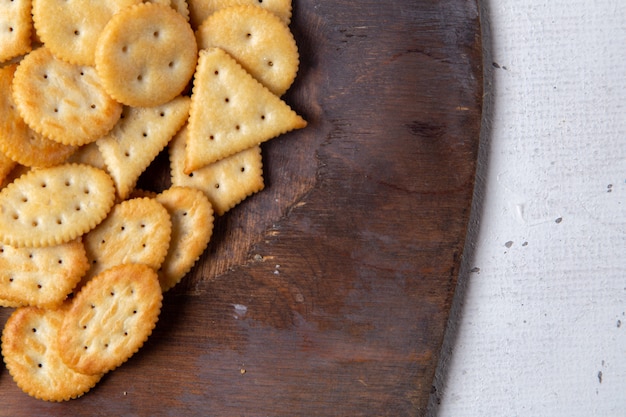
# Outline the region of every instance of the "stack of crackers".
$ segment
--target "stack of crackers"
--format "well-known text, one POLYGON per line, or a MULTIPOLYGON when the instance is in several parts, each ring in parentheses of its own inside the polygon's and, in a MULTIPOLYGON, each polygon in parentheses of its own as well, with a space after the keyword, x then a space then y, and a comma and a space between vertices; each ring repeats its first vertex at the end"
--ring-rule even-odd
POLYGON ((0 306, 15 308, 2 331, 2 353, 6 367, 19 387, 33 397, 49 401, 63 401, 78 397, 92 388, 104 374, 122 365, 145 343, 158 321, 164 293, 180 282, 206 249, 212 234, 214 215, 221 215, 264 186, 260 144, 286 132, 305 127, 307 123, 281 98, 293 83, 299 66, 298 48, 290 29, 291 0, 82 0, 13 0, 0 3, 0 274, 0 306), (159 192, 136 190, 137 179, 166 147, 170 155, 171 187, 159 192))

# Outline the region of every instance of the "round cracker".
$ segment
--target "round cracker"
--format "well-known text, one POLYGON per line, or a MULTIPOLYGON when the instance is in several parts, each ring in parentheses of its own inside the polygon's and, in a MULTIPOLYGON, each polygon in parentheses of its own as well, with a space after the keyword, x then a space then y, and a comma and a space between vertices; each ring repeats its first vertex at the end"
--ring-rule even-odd
POLYGON ((185 89, 194 73, 197 59, 197 46, 194 34, 187 20, 169 6, 153 3, 144 3, 124 9, 113 17, 105 27, 98 41, 96 49, 96 68, 106 90, 119 101, 130 106, 149 107, 165 103, 173 99, 185 89))
POLYGON ((94 141, 112 129, 121 115, 122 105, 111 98, 104 90, 94 67, 74 65, 57 59, 47 47, 41 47, 25 56, 15 72, 12 84, 13 98, 21 116, 30 127, 42 135, 57 142, 68 145, 81 145, 94 141))
POLYGON ((73 300, 69 310, 64 317, 58 342, 63 361, 76 371, 88 374, 100 374, 113 370, 130 358, 146 341, 157 323, 161 308, 163 297, 156 272, 150 267, 140 264, 125 264, 107 270, 92 279, 77 295, 73 300))
POLYGON ((82 65, 95 65, 95 46, 101 31, 114 14, 124 8, 141 2, 141 0, 109 0, 105 1, 97 0, 33 0, 33 20, 38 34, 42 42, 59 58, 70 63, 82 65))
POLYGON ((275 15, 267 10, 260 7, 247 5, 229 7, 219 10, 207 18, 197 31, 197 41, 199 49, 208 49, 212 47, 219 47, 236 59, 241 66, 276 95, 280 96, 284 94, 292 84, 295 79, 299 64, 299 54, 295 40, 288 26, 275 15))
POLYGON ((73 370, 63 362, 56 342, 63 319, 67 309, 67 304, 55 310, 46 310, 34 307, 25 307, 16 309, 7 321, 2 334, 2 353, 6 367, 19 388, 29 395, 42 400, 58 402, 65 401, 81 396, 95 386, 103 374, 87 375, 73 370))

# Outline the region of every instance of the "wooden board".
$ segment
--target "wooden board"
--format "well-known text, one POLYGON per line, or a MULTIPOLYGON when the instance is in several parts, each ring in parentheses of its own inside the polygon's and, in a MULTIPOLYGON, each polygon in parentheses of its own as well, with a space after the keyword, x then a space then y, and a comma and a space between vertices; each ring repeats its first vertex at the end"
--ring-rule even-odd
MULTIPOLYGON (((297 81, 284 98, 311 123, 306 129, 279 137, 263 146, 266 188, 218 220, 210 248, 186 279, 165 297, 161 320, 147 344, 130 361, 106 376, 88 395, 61 405, 30 399, 17 388, 5 368, 0 366, 0 400, 2 415, 21 416, 113 415, 136 416, 420 416, 425 410, 459 268, 472 196, 481 114, 482 90, 481 44, 478 6, 472 0, 355 1, 294 0, 292 27, 301 52, 301 68, 297 81)), ((167 187, 166 160, 162 154, 159 163, 142 177, 143 184, 167 187)), ((11 310, 3 310, 0 317, 2 325, 11 310)))

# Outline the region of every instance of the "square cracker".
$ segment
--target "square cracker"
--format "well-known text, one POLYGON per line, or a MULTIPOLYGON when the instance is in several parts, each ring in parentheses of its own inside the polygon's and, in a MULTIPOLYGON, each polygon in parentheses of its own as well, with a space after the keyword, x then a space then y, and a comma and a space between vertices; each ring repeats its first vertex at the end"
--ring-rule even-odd
POLYGON ((306 127, 306 121, 294 111, 279 97, 272 93, 248 73, 229 55, 223 49, 211 48, 207 50, 201 50, 191 100, 188 136, 184 172, 188 174, 206 165, 266 141, 291 130, 306 127))

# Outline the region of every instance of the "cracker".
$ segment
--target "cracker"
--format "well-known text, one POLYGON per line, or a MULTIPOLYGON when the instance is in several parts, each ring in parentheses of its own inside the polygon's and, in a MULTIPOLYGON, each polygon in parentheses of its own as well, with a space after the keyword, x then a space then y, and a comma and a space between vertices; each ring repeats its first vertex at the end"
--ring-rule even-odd
POLYGON ((17 247, 33 247, 54 245, 68 242, 92 229, 103 220, 113 205, 115 196, 115 188, 110 176, 101 170, 86 165, 70 164, 62 164, 54 167, 31 170, 8 185, 0 191, 0 242, 17 247))
POLYGON ((73 163, 84 164, 92 166, 106 171, 107 169, 102 156, 95 141, 90 143, 79 147, 67 160, 68 163, 73 163))
POLYGON ((288 26, 272 13, 262 8, 248 5, 229 7, 219 10, 208 17, 196 32, 199 49, 207 49, 213 47, 218 47, 223 49, 236 59, 243 68, 275 94, 281 96, 286 92, 295 79, 299 64, 299 53, 294 37, 288 26))
POLYGON ((122 106, 111 98, 103 88, 93 67, 73 65, 55 58, 48 48, 42 46, 30 53, 23 59, 15 72, 12 86, 14 99, 19 112, 25 121, 31 128, 49 139, 68 145, 80 145, 94 141, 105 134, 113 127, 120 117, 122 106))
POLYGON ((64 318, 58 342, 63 361, 76 371, 88 374, 99 374, 108 372, 119 366, 131 357, 149 337, 158 320, 162 302, 162 293, 156 272, 148 266, 139 264, 126 264, 109 269, 96 276, 77 294, 64 318))
POLYGON ((184 173, 185 146, 187 129, 183 128, 171 142, 169 148, 172 181, 173 185, 197 188, 203 191, 211 203, 216 214, 221 216, 250 195, 262 190, 264 186, 262 166, 261 150, 259 146, 255 146, 194 171, 188 174, 184 173))
POLYGON ((67 311, 67 306, 54 310, 46 310, 34 307, 17 308, 11 315, 7 321, 2 334, 2 352, 7 369, 20 389, 32 397, 48 401, 56 402, 65 401, 81 396, 95 386, 101 378, 102 374, 87 375, 76 371, 70 368, 62 361, 57 342, 64 317, 67 311))
POLYGON ((4 185, 6 180, 8 179, 11 172, 17 164, 16 162, 7 156, 0 152, 0 189, 4 185))
POLYGON ((3 116, 0 120, 0 151, 11 159, 23 165, 30 166, 46 167, 62 163, 75 151, 76 147, 52 141, 32 130, 23 120, 16 108, 11 91, 11 83, 18 64, 13 64, 0 69, 0 112, 3 116))
POLYGON ((176 285, 189 271, 207 247, 213 231, 213 212, 212 205, 201 190, 188 187, 171 187, 158 195, 155 199, 166 208, 170 215, 172 222, 172 239, 167 255, 158 272, 161 287, 163 291, 167 291, 176 285))
POLYGON ((189 97, 179 96, 173 100, 160 106, 150 107, 125 107, 122 114, 122 118, 111 132, 96 142, 107 168, 115 183, 120 199, 126 199, 136 184, 138 178, 167 144, 188 118, 190 101, 189 97))
POLYGON ((33 0, 33 18, 35 27, 41 40, 58 58, 71 63, 81 65, 95 65, 95 45, 104 27, 114 14, 124 8, 141 2, 141 0, 76 0, 72 1, 62 0, 33 0))
POLYGON ((278 16, 286 25, 290 24, 292 13, 292 0, 205 0, 188 0, 190 15, 191 26, 197 29, 205 19, 218 10, 228 7, 238 5, 253 5, 262 7, 278 16))
POLYGON ((84 247, 81 241, 78 239, 64 244, 40 248, 17 248, 7 245, 0 245, 0 299, 10 301, 23 305, 28 305, 46 308, 56 308, 67 298, 89 267, 84 247))
POLYGON ((173 99, 183 91, 194 73, 197 55, 197 48, 195 36, 187 20, 169 6, 152 3, 143 3, 125 9, 114 16, 105 27, 96 45, 96 68, 107 91, 119 101, 130 106, 147 107, 163 104, 173 99))
POLYGON ((25 54, 31 50, 31 37, 32 29, 31 6, 31 0, 5 0, 0 3, 0 62, 7 61, 15 57, 25 54))
POLYGON ((106 219, 99 225, 84 236, 83 240, 91 267, 83 278, 82 284, 101 272, 114 266, 126 263, 138 263, 145 264, 156 270, 160 267, 167 253, 170 241, 172 225, 169 214, 165 208, 154 199, 146 198, 137 198, 124 201, 115 205, 106 219))
POLYGON ((306 127, 306 121, 292 110, 284 101, 272 93, 249 74, 230 56, 220 48, 211 48, 200 52, 198 67, 194 81, 189 121, 189 134, 186 150, 185 172, 189 173, 213 162, 251 147, 291 130, 306 127))

